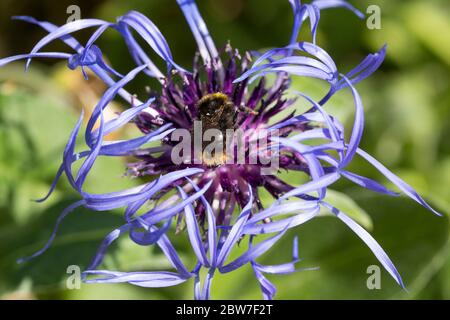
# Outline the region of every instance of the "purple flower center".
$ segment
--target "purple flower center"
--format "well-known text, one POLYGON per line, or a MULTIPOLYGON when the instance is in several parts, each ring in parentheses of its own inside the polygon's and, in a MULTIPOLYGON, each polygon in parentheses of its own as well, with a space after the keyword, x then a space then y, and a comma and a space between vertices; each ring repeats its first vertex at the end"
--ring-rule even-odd
MULTIPOLYGON (((161 148, 149 150, 147 154, 139 154, 138 161, 129 165, 131 176, 155 176, 182 169, 196 167, 203 168, 204 172, 195 176, 193 180, 202 187, 212 180, 213 184, 205 195, 209 203, 218 203, 214 210, 220 224, 229 219, 236 204, 242 209, 249 201, 249 187, 253 190, 254 208, 263 209, 258 194, 258 188, 265 187, 275 198, 293 188, 273 175, 262 174, 262 169, 269 165, 256 156, 256 162, 250 162, 255 150, 251 142, 258 133, 268 139, 266 131, 271 124, 271 119, 291 106, 296 100, 285 99, 284 95, 290 84, 289 77, 284 74, 278 74, 270 85, 267 77, 262 77, 256 85, 250 85, 248 79, 237 83, 233 81, 250 69, 251 57, 248 52, 243 57, 228 45, 225 51, 228 55, 222 78, 215 63, 201 64, 197 56, 194 62, 194 72, 190 74, 177 71, 169 74, 158 97, 153 106, 160 114, 165 123, 173 123, 176 129, 186 129, 192 136, 192 152, 182 164, 174 163, 172 155, 176 144, 170 136, 164 139, 161 148), (195 129, 196 121, 200 126, 200 137, 204 138, 206 132, 211 129, 217 129, 215 139, 222 138, 222 145, 214 151, 208 152, 209 141, 201 140, 201 153, 194 151, 195 129), (232 138, 226 133, 231 130, 241 133, 231 150, 227 150, 227 145, 232 138), (243 150, 243 162, 239 162, 237 153, 243 150), (158 156, 153 152, 158 150, 158 156)), ((292 150, 283 153, 279 159, 281 168, 307 169, 307 165, 300 154, 292 150)), ((143 133, 151 132, 159 127, 148 113, 141 113, 135 122, 143 133)), ((284 138, 295 131, 303 132, 308 126, 297 124, 283 128, 278 134, 284 138)), ((204 218, 204 207, 200 205, 195 208, 198 218, 204 218)), ((270 151, 266 148, 258 148, 259 156, 263 153, 270 158, 270 151)), ((276 122, 281 123, 292 117, 293 113, 276 122)))

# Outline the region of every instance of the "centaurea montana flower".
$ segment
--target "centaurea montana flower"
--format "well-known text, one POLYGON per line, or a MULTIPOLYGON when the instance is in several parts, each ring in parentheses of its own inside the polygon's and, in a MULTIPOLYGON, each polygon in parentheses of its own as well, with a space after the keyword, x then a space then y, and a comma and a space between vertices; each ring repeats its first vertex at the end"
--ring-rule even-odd
MULTIPOLYGON (((364 112, 361 99, 354 86, 377 70, 385 58, 386 47, 368 56, 348 74, 342 76, 330 55, 315 43, 321 9, 345 7, 362 18, 363 14, 344 0, 315 0, 305 5, 298 0, 290 0, 294 15, 294 24, 289 43, 284 47, 272 49, 264 53, 240 53, 227 44, 222 51, 217 50, 194 0, 177 0, 198 45, 198 53, 194 60, 193 71, 188 71, 175 63, 167 42, 157 27, 145 15, 132 11, 112 23, 94 19, 85 19, 69 23, 60 27, 28 17, 15 18, 43 27, 48 33, 29 53, 0 60, 0 66, 21 59, 27 59, 27 68, 33 58, 54 58, 67 60, 70 69, 81 68, 85 77, 87 67, 107 84, 108 88, 89 117, 85 133, 86 151, 75 154, 75 143, 82 123, 83 113, 74 129, 64 151, 62 164, 47 196, 39 201, 45 201, 51 194, 63 173, 82 198, 61 213, 50 240, 44 248, 25 260, 38 256, 48 249, 62 220, 75 209, 82 206, 97 211, 125 208, 124 223, 106 237, 83 276, 86 283, 128 283, 144 287, 168 287, 194 279, 195 299, 209 299, 214 272, 229 273, 249 263, 252 267, 265 299, 273 299, 276 289, 263 274, 285 274, 295 272, 298 259, 298 243, 294 240, 292 262, 266 267, 255 260, 268 251, 287 231, 316 217, 322 207, 329 209, 364 241, 399 285, 404 287, 402 278, 385 252, 372 236, 347 215, 324 201, 328 188, 342 177, 372 191, 393 196, 398 195, 377 182, 347 170, 348 165, 357 154, 365 159, 408 196, 434 213, 439 215, 407 184, 359 147, 364 127, 364 112), (278 133, 270 137, 269 154, 278 157, 280 169, 304 173, 310 178, 309 182, 299 185, 291 185, 274 174, 262 174, 263 164, 230 164, 222 159, 207 159, 200 163, 174 163, 171 156, 174 146, 169 137, 177 129, 192 130, 195 121, 202 120, 198 104, 206 97, 221 97, 244 111, 236 114, 233 124, 242 131, 247 142, 254 134, 264 130, 278 133), (174 271, 148 272, 122 272, 97 270, 108 248, 117 238, 126 233, 137 245, 158 245, 173 267, 174 271), (128 175, 156 177, 153 181, 134 188, 106 194, 91 194, 84 191, 84 183, 98 157, 133 157, 137 160, 128 166, 128 175), (122 36, 137 67, 124 76, 104 62, 102 51, 94 43, 107 29, 114 29, 122 36), (349 88, 354 98, 355 118, 349 142, 345 138, 343 125, 326 111, 326 105, 336 92, 349 88), (168 236, 175 219, 179 230, 183 221, 198 264, 189 269, 179 257, 168 236), (161 91, 143 103, 123 88, 141 72, 161 82, 161 91), (292 77, 308 77, 322 80, 329 85, 329 93, 318 102, 301 92, 288 92, 292 77), (129 123, 133 123, 144 133, 141 137, 123 141, 105 141, 105 136, 129 123), (115 119, 105 122, 102 113, 118 95, 131 105, 115 119), (293 106, 297 98, 306 100, 312 107, 299 115, 294 111, 286 117, 273 122, 274 117, 293 106), (165 73, 155 65, 133 35, 138 34, 151 49, 166 63, 165 73), (40 52, 43 47, 59 38, 76 53, 40 52), (248 249, 237 259, 227 263, 231 250, 244 239, 248 237, 248 249), (77 31, 93 27, 97 28, 84 47, 71 34, 77 31), (296 42, 302 25, 309 18, 313 42, 296 42), (275 198, 272 205, 264 207, 258 195, 259 188, 264 188, 275 198), (209 270, 201 288, 200 273, 203 268, 209 270), (144 148, 147 143, 160 141, 162 147, 144 148), (82 164, 75 176, 71 165, 82 160, 82 164), (258 235, 273 234, 270 238, 257 242, 258 235), (314 139, 326 142, 313 145, 304 143, 314 139), (285 98, 288 93, 294 94, 296 99, 285 98), (276 79, 269 85, 269 75, 276 79), (234 217, 236 209, 241 213, 234 217)), ((245 146, 246 155, 254 151, 245 146)))

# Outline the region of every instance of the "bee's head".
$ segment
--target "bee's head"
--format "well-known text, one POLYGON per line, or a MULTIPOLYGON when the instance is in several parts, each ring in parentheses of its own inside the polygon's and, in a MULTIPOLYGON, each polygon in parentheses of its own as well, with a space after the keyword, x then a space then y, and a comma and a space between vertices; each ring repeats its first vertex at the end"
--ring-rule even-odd
POLYGON ((209 117, 213 116, 217 113, 222 111, 223 107, 225 106, 228 101, 228 96, 222 93, 215 93, 204 96, 201 100, 199 100, 198 104, 197 104, 200 115, 203 116, 209 117))

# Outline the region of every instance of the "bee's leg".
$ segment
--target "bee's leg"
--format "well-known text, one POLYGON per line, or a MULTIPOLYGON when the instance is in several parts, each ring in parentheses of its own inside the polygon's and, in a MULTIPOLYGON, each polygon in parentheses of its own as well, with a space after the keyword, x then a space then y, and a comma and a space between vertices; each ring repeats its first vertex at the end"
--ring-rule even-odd
POLYGON ((247 115, 257 116, 259 113, 256 111, 243 105, 242 105, 238 107, 237 107, 234 115, 234 119, 233 121, 235 124, 235 129, 239 128, 241 122, 244 120, 246 114, 247 115), (240 119, 238 122, 238 117, 240 119), (240 116, 241 114, 241 117, 239 117, 240 116))
POLYGON ((238 107, 238 110, 241 112, 248 114, 255 115, 255 116, 259 114, 258 112, 254 110, 243 105, 242 105, 238 107))

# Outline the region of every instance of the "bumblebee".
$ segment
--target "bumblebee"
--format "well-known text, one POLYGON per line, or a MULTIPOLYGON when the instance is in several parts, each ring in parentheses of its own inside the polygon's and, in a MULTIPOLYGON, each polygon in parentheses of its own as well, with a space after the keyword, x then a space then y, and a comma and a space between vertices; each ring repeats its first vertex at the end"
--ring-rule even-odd
MULTIPOLYGON (((237 127, 237 118, 239 112, 243 112, 255 115, 259 114, 248 107, 236 107, 234 103, 229 98, 227 95, 219 92, 219 93, 208 94, 198 101, 197 105, 198 115, 198 119, 202 124, 202 129, 203 133, 210 129, 218 129, 222 134, 222 144, 223 142, 222 151, 218 154, 214 154, 207 157, 204 153, 202 156, 203 162, 210 166, 218 166, 226 162, 225 146, 227 137, 226 136, 226 131, 230 129, 235 130, 237 127)), ((206 142, 203 142, 203 149, 210 143, 206 142)))
POLYGON ((227 95, 219 92, 207 95, 198 101, 197 106, 199 115, 199 119, 202 123, 203 129, 205 131, 209 129, 218 129, 224 133, 228 129, 235 129, 237 117, 239 112, 243 112, 255 115, 259 114, 258 113, 249 108, 241 106, 242 107, 236 107, 234 103, 230 101, 227 95))
POLYGON ((229 101, 228 96, 222 93, 215 93, 204 96, 197 104, 199 119, 202 122, 203 130, 213 129, 218 129, 224 133, 227 129, 234 129, 237 116, 237 110, 233 102, 229 101))

